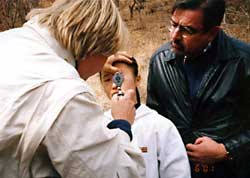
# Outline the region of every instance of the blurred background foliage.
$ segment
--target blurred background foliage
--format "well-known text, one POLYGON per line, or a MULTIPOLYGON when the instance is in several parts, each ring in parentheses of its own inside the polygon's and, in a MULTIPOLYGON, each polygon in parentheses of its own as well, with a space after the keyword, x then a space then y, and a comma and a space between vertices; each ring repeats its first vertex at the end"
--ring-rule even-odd
MULTIPOLYGON (((54 0, 0 0, 0 29, 1 31, 12 28, 21 26, 25 21, 25 17, 28 12, 33 8, 50 6, 54 0)), ((143 19, 145 15, 149 15, 154 13, 158 11, 162 11, 165 9, 169 14, 169 10, 174 0, 113 0, 117 5, 121 11, 127 11, 123 9, 127 9, 129 11, 129 15, 130 19, 133 19, 135 15, 133 14, 138 13, 138 17, 141 22, 142 28, 146 28, 143 25, 143 19)), ((226 0, 227 5, 227 9, 224 21, 225 24, 229 24, 248 25, 249 29, 250 21, 250 0, 226 0)), ((126 18, 129 16, 125 16, 126 18)))

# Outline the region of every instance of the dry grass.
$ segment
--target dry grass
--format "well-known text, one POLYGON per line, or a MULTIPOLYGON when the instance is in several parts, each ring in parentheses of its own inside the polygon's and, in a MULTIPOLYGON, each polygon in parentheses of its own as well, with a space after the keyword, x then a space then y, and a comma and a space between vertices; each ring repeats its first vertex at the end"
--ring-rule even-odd
MULTIPOLYGON (((123 4, 121 6, 121 12, 123 17, 126 22, 131 34, 130 39, 130 44, 127 50, 130 54, 134 55, 138 61, 140 66, 140 71, 142 78, 141 84, 139 88, 141 95, 142 99, 142 103, 145 103, 146 93, 146 86, 148 69, 148 65, 149 59, 155 50, 164 43, 168 41, 168 32, 167 28, 170 15, 170 11, 171 1, 159 1, 155 0, 153 3, 147 5, 146 9, 144 9, 141 15, 142 21, 139 20, 139 15, 135 11, 134 17, 131 21, 129 14, 128 7, 123 4), (166 8, 157 9, 157 11, 153 13, 147 13, 151 7, 157 7, 157 3, 165 3, 164 6, 166 8)), ((226 21, 223 25, 224 30, 229 34, 246 42, 250 42, 249 25, 249 19, 246 19, 246 17, 239 13, 239 16, 233 17, 236 19, 229 19, 230 23, 226 21)), ((97 97, 97 100, 105 110, 110 107, 109 101, 105 95, 99 80, 99 76, 97 75, 90 78, 86 81, 91 85, 95 92, 97 97)), ((162 4, 159 5, 162 6, 162 4)))

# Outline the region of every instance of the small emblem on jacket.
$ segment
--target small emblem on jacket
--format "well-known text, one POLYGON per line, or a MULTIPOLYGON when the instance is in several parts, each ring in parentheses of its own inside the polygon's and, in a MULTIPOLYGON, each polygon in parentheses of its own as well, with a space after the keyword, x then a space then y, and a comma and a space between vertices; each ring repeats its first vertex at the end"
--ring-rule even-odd
POLYGON ((140 147, 141 151, 144 153, 148 152, 148 151, 147 147, 140 147))

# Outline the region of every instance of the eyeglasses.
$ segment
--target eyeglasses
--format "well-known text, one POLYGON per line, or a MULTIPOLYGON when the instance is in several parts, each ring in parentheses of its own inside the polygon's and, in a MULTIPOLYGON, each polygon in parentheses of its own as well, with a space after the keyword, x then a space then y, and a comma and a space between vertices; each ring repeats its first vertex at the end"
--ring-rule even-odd
POLYGON ((177 23, 172 20, 170 22, 169 31, 172 32, 176 30, 178 27, 178 30, 183 37, 188 37, 198 34, 203 33, 203 31, 198 29, 196 29, 190 26, 183 26, 177 23))

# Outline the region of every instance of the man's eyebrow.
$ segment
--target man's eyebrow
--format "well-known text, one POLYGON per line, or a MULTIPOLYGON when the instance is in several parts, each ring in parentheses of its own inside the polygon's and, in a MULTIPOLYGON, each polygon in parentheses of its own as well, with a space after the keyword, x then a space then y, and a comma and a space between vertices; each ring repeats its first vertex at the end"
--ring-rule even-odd
POLYGON ((195 29, 193 26, 187 25, 183 25, 179 24, 176 22, 171 18, 170 21, 175 24, 177 24, 181 26, 186 28, 195 29))

